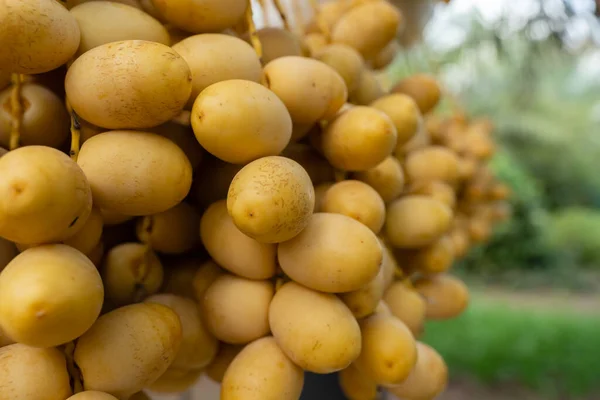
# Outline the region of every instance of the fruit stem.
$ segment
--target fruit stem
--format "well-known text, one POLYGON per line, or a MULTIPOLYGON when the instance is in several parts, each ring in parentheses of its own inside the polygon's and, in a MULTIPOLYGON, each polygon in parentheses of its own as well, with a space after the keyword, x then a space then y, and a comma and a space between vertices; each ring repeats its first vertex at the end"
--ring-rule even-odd
POLYGON ((300 0, 292 0, 293 19, 296 33, 300 37, 304 37, 304 28, 305 24, 304 15, 301 2, 300 0))
POLYGON ((247 4, 246 14, 245 18, 247 23, 251 42, 254 49, 257 55, 262 63, 262 46, 257 33, 256 26, 253 19, 253 13, 251 0, 248 0, 248 6, 247 4))
POLYGON ((13 150, 19 147, 21 126, 22 124, 23 109, 21 95, 22 84, 24 80, 24 75, 13 73, 11 76, 12 85, 11 96, 11 131, 9 145, 9 150, 13 150))
POLYGON ((290 22, 287 17, 283 6, 281 2, 281 0, 274 0, 274 3, 275 7, 286 30, 291 32, 292 30, 290 26, 290 22))

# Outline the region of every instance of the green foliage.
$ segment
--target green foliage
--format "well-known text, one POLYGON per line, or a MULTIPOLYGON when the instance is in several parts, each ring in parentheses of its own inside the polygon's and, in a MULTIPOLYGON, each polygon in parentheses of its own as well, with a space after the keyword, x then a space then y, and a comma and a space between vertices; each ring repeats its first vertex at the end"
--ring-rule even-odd
POLYGON ((600 317, 578 313, 568 309, 563 310, 552 308, 541 310, 524 307, 520 302, 516 308, 487 299, 483 296, 476 296, 466 313, 454 320, 428 323, 423 341, 437 349, 448 363, 451 374, 473 376, 486 383, 498 384, 518 382, 542 393, 546 399, 565 399, 600 391, 600 382, 596 377, 600 364, 597 356, 600 352, 600 317))
POLYGON ((596 268, 600 268, 600 211, 591 209, 579 208, 568 208, 556 213, 552 216, 550 227, 548 234, 551 242, 553 246, 563 252, 571 254, 572 256, 579 265, 596 268))

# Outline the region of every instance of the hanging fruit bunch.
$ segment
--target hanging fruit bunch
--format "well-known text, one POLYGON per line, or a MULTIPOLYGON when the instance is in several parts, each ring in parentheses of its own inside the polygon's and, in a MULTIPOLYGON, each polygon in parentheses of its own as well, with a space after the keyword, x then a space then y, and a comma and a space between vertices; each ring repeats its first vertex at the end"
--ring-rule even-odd
POLYGON ((429 116, 442 95, 436 81, 427 75, 412 76, 385 91, 373 71, 390 63, 397 49, 395 38, 403 17, 396 7, 384 0, 357 0, 314 5, 314 18, 307 23, 277 2, 252 5, 245 0, 134 0, 106 1, 2 0, 0 10, 0 226, 0 400, 147 400, 143 390, 166 393, 185 392, 204 374, 221 384, 221 400, 298 400, 306 371, 322 374, 336 372, 349 399, 374 399, 381 387, 407 400, 432 399, 446 387, 447 368, 436 351, 418 340, 425 320, 456 317, 469 303, 466 285, 446 273, 454 260, 465 255, 471 244, 488 239, 492 222, 506 217, 506 189, 484 165, 493 152, 492 126, 485 121, 469 121, 458 114, 444 121, 429 116), (253 12, 275 8, 283 27, 256 27, 253 12))

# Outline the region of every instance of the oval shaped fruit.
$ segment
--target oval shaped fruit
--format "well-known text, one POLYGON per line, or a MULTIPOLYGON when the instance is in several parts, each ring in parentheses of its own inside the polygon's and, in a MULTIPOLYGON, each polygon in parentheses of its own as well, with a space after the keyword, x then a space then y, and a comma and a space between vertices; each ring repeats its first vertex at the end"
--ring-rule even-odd
POLYGON ((64 353, 55 348, 35 348, 20 344, 14 344, 0 348, 0 386, 2 390, 2 395, 5 399, 16 400, 64 400, 72 394, 64 353))
POLYGON ((405 324, 395 317, 380 314, 376 314, 361 321, 362 351, 356 362, 356 367, 378 384, 392 384, 402 382, 410 373, 417 361, 417 352, 415 340, 412 334, 405 324))
POLYGON ((434 399, 445 390, 448 382, 448 369, 442 357, 431 347, 421 342, 417 342, 417 362, 411 373, 403 382, 387 389, 392 393, 400 398, 408 400, 430 400, 434 399))
POLYGON ((64 6, 54 0, 4 0, 0 8, 0 63, 0 69, 22 74, 38 74, 55 69, 65 63, 75 54, 80 42, 80 32, 77 22, 64 6))
POLYGON ((425 320, 426 308, 426 303, 424 298, 414 289, 408 287, 406 283, 402 281, 396 281, 389 286, 384 295, 384 299, 389 309, 393 315, 404 323, 411 331, 415 337, 421 334, 425 320))
POLYGON ((430 245, 417 251, 412 258, 412 260, 420 271, 426 274, 433 274, 447 272, 451 267, 455 258, 455 252, 453 242, 449 235, 444 235, 430 245))
POLYGON ((286 147, 290 140, 292 131, 292 123, 290 115, 282 101, 270 90, 255 82, 234 79, 213 84, 207 88, 196 98, 192 111, 191 121, 195 136, 201 145, 209 152, 224 161, 232 163, 246 163, 261 157, 278 154, 286 147))
POLYGON ((183 202, 170 209, 160 213, 144 217, 138 220, 136 228, 138 238, 144 243, 148 244, 156 251, 167 254, 181 254, 194 248, 199 242, 198 228, 200 221, 200 215, 193 207, 183 202))
POLYGON ((269 323, 268 318, 269 306, 274 294, 274 286, 272 282, 247 279, 228 274, 218 277, 207 289, 202 299, 201 305, 204 319, 209 330, 221 341, 232 344, 245 344, 269 334, 269 323))
POLYGON ((324 155, 334 168, 349 171, 364 171, 376 166, 393 153, 396 145, 397 137, 396 130, 392 121, 386 114, 372 107, 360 106, 355 106, 342 113, 327 126, 321 136, 321 144, 324 155))
POLYGON ((443 203, 428 196, 418 195, 409 195, 396 200, 390 204, 387 210, 386 223, 385 227, 386 235, 392 245, 401 248, 417 248, 430 244, 449 230, 453 214, 451 209, 443 203))
POLYGON ((118 398, 127 398, 158 379, 167 369, 174 359, 178 351, 182 336, 181 324, 176 313, 169 308, 156 303, 142 303, 122 307, 101 316, 89 330, 78 339, 75 350, 74 359, 81 373, 85 390, 96 390, 106 392, 118 398))
POLYGON ((241 39, 225 34, 201 34, 188 37, 173 45, 173 49, 186 61, 192 71, 192 91, 186 108, 191 109, 195 100, 202 91, 211 85, 218 82, 237 79, 256 82, 260 82, 262 71, 261 63, 253 47, 241 39))
POLYGON ((371 187, 365 183, 355 180, 345 180, 337 183, 331 186, 324 195, 321 205, 321 211, 325 213, 335 213, 345 215, 354 219, 368 227, 376 234, 380 231, 383 226, 385 219, 385 204, 377 192, 371 187))
POLYGON ((102 282, 96 268, 84 254, 68 246, 62 245, 47 245, 28 249, 13 259, 0 274, 0 327, 15 341, 32 346, 41 347, 54 347, 75 339, 84 333, 94 322, 99 315, 102 307, 104 292, 102 282))
POLYGON ((469 301, 469 292, 467 286, 459 279, 449 275, 443 274, 434 276, 426 277, 420 279, 415 282, 415 288, 426 300, 426 316, 430 319, 448 319, 453 318, 459 315, 467 308, 469 301))
POLYGON ((347 367, 357 358, 361 351, 361 335, 359 326, 354 316, 341 300, 334 295, 315 291, 292 282, 283 285, 276 293, 271 303, 269 311, 269 318, 271 330, 278 344, 287 356, 302 369, 316 373, 329 373, 341 370, 347 367))
POLYGON ((388 45, 395 37, 401 22, 401 15, 398 9, 393 5, 385 1, 370 1, 355 7, 346 12, 333 27, 331 34, 331 38, 333 42, 346 44, 354 48, 366 58, 370 58, 376 55, 388 45))
POLYGON ((439 84, 435 78, 427 74, 415 74, 404 79, 399 82, 392 88, 392 92, 397 93, 402 93, 408 95, 414 99, 422 113, 425 114, 432 110, 439 102, 441 95, 441 90, 439 84))
POLYGON ((246 0, 203 0, 200 8, 197 0, 152 0, 151 2, 159 14, 172 25, 190 33, 217 32, 234 26, 237 22, 241 20, 246 10, 247 4, 246 0))
POLYGON ((201 218, 200 235, 203 243, 207 251, 216 263, 233 273, 249 279, 267 279, 275 275, 276 263, 276 246, 272 244, 261 243, 243 234, 235 225, 232 218, 228 215, 226 201, 222 200, 212 204, 205 212, 201 218), (229 246, 222 246, 226 242, 229 246))
POLYGON ((417 105, 411 97, 401 94, 391 94, 379 98, 370 104, 370 106, 382 111, 391 118, 396 128, 398 140, 396 146, 396 151, 401 148, 414 137, 422 126, 423 120, 417 105))
POLYGON ((421 183, 433 181, 441 181, 451 183, 457 182, 459 175, 459 160, 457 155, 452 151, 446 148, 439 146, 430 146, 416 151, 410 152, 407 156, 404 164, 407 180, 412 183, 421 183))
POLYGON ((316 213, 312 217, 307 227, 298 235, 289 241, 278 244, 278 259, 281 267, 286 274, 295 281, 313 289, 328 292, 339 293, 357 290, 371 281, 378 274, 383 255, 381 246, 376 236, 366 226, 351 218, 340 214, 324 213, 316 213))
POLYGON ((53 148, 40 146, 27 146, 11 151, 0 159, 0 232, 0 236, 17 243, 46 243, 59 241, 69 238, 83 227, 92 210, 92 193, 87 179, 81 168, 65 154, 53 148))
POLYGON ((79 55, 104 44, 126 40, 142 40, 170 45, 170 37, 164 26, 158 21, 140 9, 135 7, 110 1, 90 1, 74 7, 70 10, 71 15, 77 20, 81 33, 81 39, 77 53, 79 55))
POLYGON ((353 48, 344 44, 334 43, 323 48, 314 54, 313 58, 321 61, 328 65, 338 72, 345 82, 347 89, 351 92, 357 87, 364 68, 364 61, 361 55, 353 48))
POLYGON ((67 400, 118 400, 117 398, 109 394, 103 392, 95 391, 83 391, 85 392, 80 392, 68 398, 67 400))
POLYGON ((140 129, 154 127, 166 122, 175 117, 181 112, 190 95, 192 87, 192 77, 190 69, 184 59, 172 49, 164 44, 140 40, 127 40, 100 45, 81 55, 69 68, 65 80, 65 88, 71 106, 83 119, 97 126, 112 129, 140 129))
MULTIPOLYGON (((40 85, 32 83, 26 83, 21 88, 21 99, 23 110, 21 120, 19 144, 23 146, 38 145, 53 147, 58 147, 64 143, 69 134, 70 118, 61 99, 48 89, 40 85)), ((12 126, 11 103, 11 95, 12 89, 8 88, 0 93, 0 146, 8 148, 12 126)))
POLYGON ((270 243, 282 242, 291 239, 303 230, 309 222, 314 207, 315 197, 313 185, 308 174, 300 164, 288 158, 276 156, 262 158, 251 162, 238 172, 231 183, 227 198, 227 208, 237 228, 247 235, 261 242, 270 243))
POLYGON ((383 270, 384 280, 384 288, 388 288, 392 283, 396 275, 401 271, 396 260, 394 255, 390 249, 383 240, 379 239, 383 249, 383 259, 381 269, 383 270))
POLYGON ((323 62, 309 58, 294 56, 286 56, 274 60, 267 64, 263 69, 262 83, 279 97, 287 108, 294 123, 301 124, 312 124, 320 120, 332 118, 345 103, 348 95, 348 90, 342 77, 332 68, 323 62))
POLYGON ((182 335, 181 343, 179 349, 175 358, 168 369, 191 370, 195 370, 203 368, 209 364, 216 355, 218 348, 218 341, 210 333, 207 329, 206 324, 201 317, 200 311, 198 306, 193 300, 171 294, 157 294, 146 298, 145 303, 157 303, 168 307, 177 314, 181 323, 182 335))
POLYGON ((106 255, 102 267, 102 275, 105 285, 106 297, 118 306, 132 303, 141 300, 146 296, 156 293, 163 283, 163 267, 155 253, 148 247, 139 243, 125 243, 113 247, 106 255))
POLYGON ((373 71, 365 68, 362 73, 355 89, 351 93, 350 91, 349 100, 354 104, 367 106, 385 94, 381 84, 373 71))
MULTIPOLYGON (((140 9, 143 9, 138 1, 139 0, 108 0, 112 2, 126 5, 140 9)), ((100 1, 102 0, 67 0, 65 1, 67 9, 71 9, 78 5, 90 2, 100 1)))
POLYGON ((191 165, 184 152, 173 142, 161 136, 152 133, 132 131, 111 131, 94 136, 84 143, 79 153, 78 164, 85 173, 90 183, 94 199, 94 204, 104 210, 127 215, 150 215, 166 211, 181 202, 187 195, 191 187, 192 175, 191 165))
POLYGON ((384 278, 385 270, 381 267, 379 272, 373 280, 359 290, 340 294, 340 298, 352 312, 356 318, 363 318, 374 312, 382 298, 384 293, 384 278))
POLYGON ((403 171, 399 161, 395 157, 390 156, 374 167, 366 170, 354 173, 353 177, 358 180, 364 182, 376 190, 385 203, 390 202, 400 196, 404 188, 405 179, 403 171))
POLYGON ((266 337, 255 341, 248 345, 234 358, 226 372, 221 387, 221 400, 228 400, 242 399, 247 400, 299 400, 304 382, 304 372, 289 359, 278 345, 273 337, 266 337))
POLYGON ((350 366, 342 370, 338 374, 338 380, 341 388, 346 397, 350 400, 370 400, 377 399, 378 393, 379 395, 377 384, 372 381, 364 374, 352 364, 350 366))
POLYGON ((205 372, 208 377, 215 382, 221 383, 226 372, 226 371, 233 360, 245 346, 243 345, 232 345, 225 343, 221 343, 217 354, 211 363, 205 368, 205 372))

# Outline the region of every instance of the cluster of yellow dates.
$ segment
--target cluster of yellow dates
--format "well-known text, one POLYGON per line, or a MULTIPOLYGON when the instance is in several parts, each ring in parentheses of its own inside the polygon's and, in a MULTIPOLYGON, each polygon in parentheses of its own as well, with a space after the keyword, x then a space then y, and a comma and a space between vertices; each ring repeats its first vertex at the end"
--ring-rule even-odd
POLYGON ((350 400, 373 400, 383 388, 406 400, 433 400, 447 386, 447 368, 436 350, 418 341, 426 320, 457 317, 468 305, 466 285, 446 273, 454 261, 464 256, 472 245, 489 239, 492 224, 509 216, 507 188, 485 167, 494 150, 491 124, 484 120, 471 121, 459 114, 443 120, 432 114, 442 95, 436 80, 427 75, 413 75, 386 90, 375 73, 390 63, 398 50, 396 36, 404 21, 398 8, 386 0, 351 0, 315 5, 312 20, 291 24, 293 14, 276 1, 270 5, 280 12, 285 28, 255 26, 252 6, 245 0, 130 0, 110 1, 0 0, 0 380, 0 400, 147 400, 145 392, 174 393, 190 389, 203 374, 220 383, 222 400, 297 400, 301 396, 305 371, 322 374, 337 372, 344 392, 350 400))

